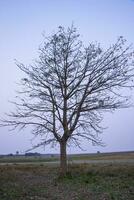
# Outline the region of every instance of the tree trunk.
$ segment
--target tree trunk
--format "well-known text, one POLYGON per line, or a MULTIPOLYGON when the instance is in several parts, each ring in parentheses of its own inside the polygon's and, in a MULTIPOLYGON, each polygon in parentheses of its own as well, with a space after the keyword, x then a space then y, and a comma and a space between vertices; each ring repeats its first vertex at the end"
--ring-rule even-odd
POLYGON ((61 142, 60 145, 60 170, 61 176, 67 175, 66 174, 68 170, 67 161, 67 159, 66 146, 66 142, 61 142))

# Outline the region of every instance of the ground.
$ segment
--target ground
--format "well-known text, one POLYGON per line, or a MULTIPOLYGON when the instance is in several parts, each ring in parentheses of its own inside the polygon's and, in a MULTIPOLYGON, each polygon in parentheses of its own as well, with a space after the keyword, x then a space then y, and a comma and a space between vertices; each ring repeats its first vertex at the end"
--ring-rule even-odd
POLYGON ((108 163, 104 164, 71 164, 69 167, 69 172, 66 177, 63 178, 59 177, 59 169, 56 165, 36 164, 16 164, 4 164, 0 165, 0 200, 134 200, 134 166, 132 163, 126 164, 115 164, 108 163))

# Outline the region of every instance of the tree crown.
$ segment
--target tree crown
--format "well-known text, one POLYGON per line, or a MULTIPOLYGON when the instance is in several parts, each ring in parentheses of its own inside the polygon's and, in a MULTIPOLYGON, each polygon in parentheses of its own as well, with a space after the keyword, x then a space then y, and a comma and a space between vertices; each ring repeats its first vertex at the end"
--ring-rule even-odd
POLYGON ((134 68, 133 65, 133 53, 130 46, 126 46, 126 41, 123 37, 119 37, 116 43, 104 51, 98 44, 91 43, 85 48, 77 31, 73 26, 66 30, 60 26, 57 32, 49 37, 45 38, 43 44, 39 50, 39 59, 34 64, 27 66, 20 63, 16 63, 20 70, 24 72, 26 76, 21 81, 22 86, 19 98, 20 99, 15 101, 16 111, 9 114, 9 120, 3 120, 3 125, 23 129, 29 125, 33 125, 32 133, 37 136, 42 135, 42 142, 38 145, 45 145, 50 143, 54 144, 57 142, 66 142, 73 141, 76 145, 80 145, 78 138, 81 137, 91 141, 95 144, 101 144, 98 134, 103 130, 100 124, 103 118, 102 112, 109 111, 120 108, 127 107, 130 105, 126 96, 121 94, 122 88, 129 88, 133 87, 134 68))

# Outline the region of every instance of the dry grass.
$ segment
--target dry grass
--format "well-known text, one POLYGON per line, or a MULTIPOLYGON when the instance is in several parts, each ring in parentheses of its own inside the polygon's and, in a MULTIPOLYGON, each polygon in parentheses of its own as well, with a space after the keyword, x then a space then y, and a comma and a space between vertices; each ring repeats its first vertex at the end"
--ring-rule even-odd
POLYGON ((81 155, 75 156, 75 155, 70 157, 71 160, 130 160, 128 159, 134 160, 134 152, 122 152, 124 153, 120 152, 116 152, 118 153, 106 153, 90 154, 81 155))
MULTIPOLYGON (((107 153, 91 154, 87 154, 73 155, 69 155, 67 160, 71 162, 81 160, 86 161, 95 160, 99 161, 100 160, 106 161, 105 160, 113 161, 116 160, 120 161, 121 160, 132 160, 134 163, 134 152, 119 152, 115 153, 107 153)), ((50 162, 55 162, 59 161, 59 157, 58 156, 52 157, 46 158, 48 157, 38 156, 1 156, 0 159, 0 164, 3 163, 38 163, 36 164, 50 162)))

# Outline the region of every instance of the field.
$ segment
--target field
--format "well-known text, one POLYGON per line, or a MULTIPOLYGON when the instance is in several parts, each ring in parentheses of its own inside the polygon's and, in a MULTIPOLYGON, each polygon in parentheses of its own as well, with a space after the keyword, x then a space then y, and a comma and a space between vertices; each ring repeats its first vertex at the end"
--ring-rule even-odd
MULTIPOLYGON (((125 162, 124 164, 116 163, 99 163, 95 164, 91 163, 84 164, 84 163, 79 164, 71 163, 69 165, 69 171, 66 177, 63 178, 59 177, 59 169, 56 164, 50 164, 56 158, 49 159, 52 161, 48 163, 48 159, 45 164, 45 162, 25 162, 23 157, 23 163, 17 162, 15 157, 15 162, 4 163, 1 158, 0 173, 0 200, 134 200, 134 164, 125 162)), ((127 160, 133 160, 132 154, 127 154, 123 157, 120 155, 115 154, 111 154, 113 160, 118 158, 120 161, 124 159, 127 160)), ((104 157, 107 155, 100 155, 103 157, 99 160, 106 158, 106 160, 110 160, 110 157, 104 157)), ((76 160, 79 158, 79 160, 83 160, 83 157, 79 155, 76 160)), ((75 156, 71 156, 71 160, 74 159, 75 156)), ((86 154, 84 160, 85 160, 87 156, 86 154)), ((93 160, 93 154, 92 157, 93 160)))
MULTIPOLYGON (((69 155, 68 158, 68 162, 73 163, 79 163, 76 161, 80 161, 80 163, 87 163, 85 162, 91 163, 89 162, 95 163, 92 161, 98 161, 100 164, 100 161, 120 161, 118 162, 125 161, 130 161, 134 163, 134 153, 133 151, 131 152, 123 152, 107 153, 103 153, 85 154, 79 154, 69 155)), ((57 155, 51 155, 51 154, 47 156, 40 155, 42 156, 26 156, 22 155, 14 156, 0 156, 0 164, 3 163, 3 164, 5 163, 9 164, 10 163, 37 163, 37 164, 53 162, 54 163, 58 163, 59 161, 59 156, 57 155)))

